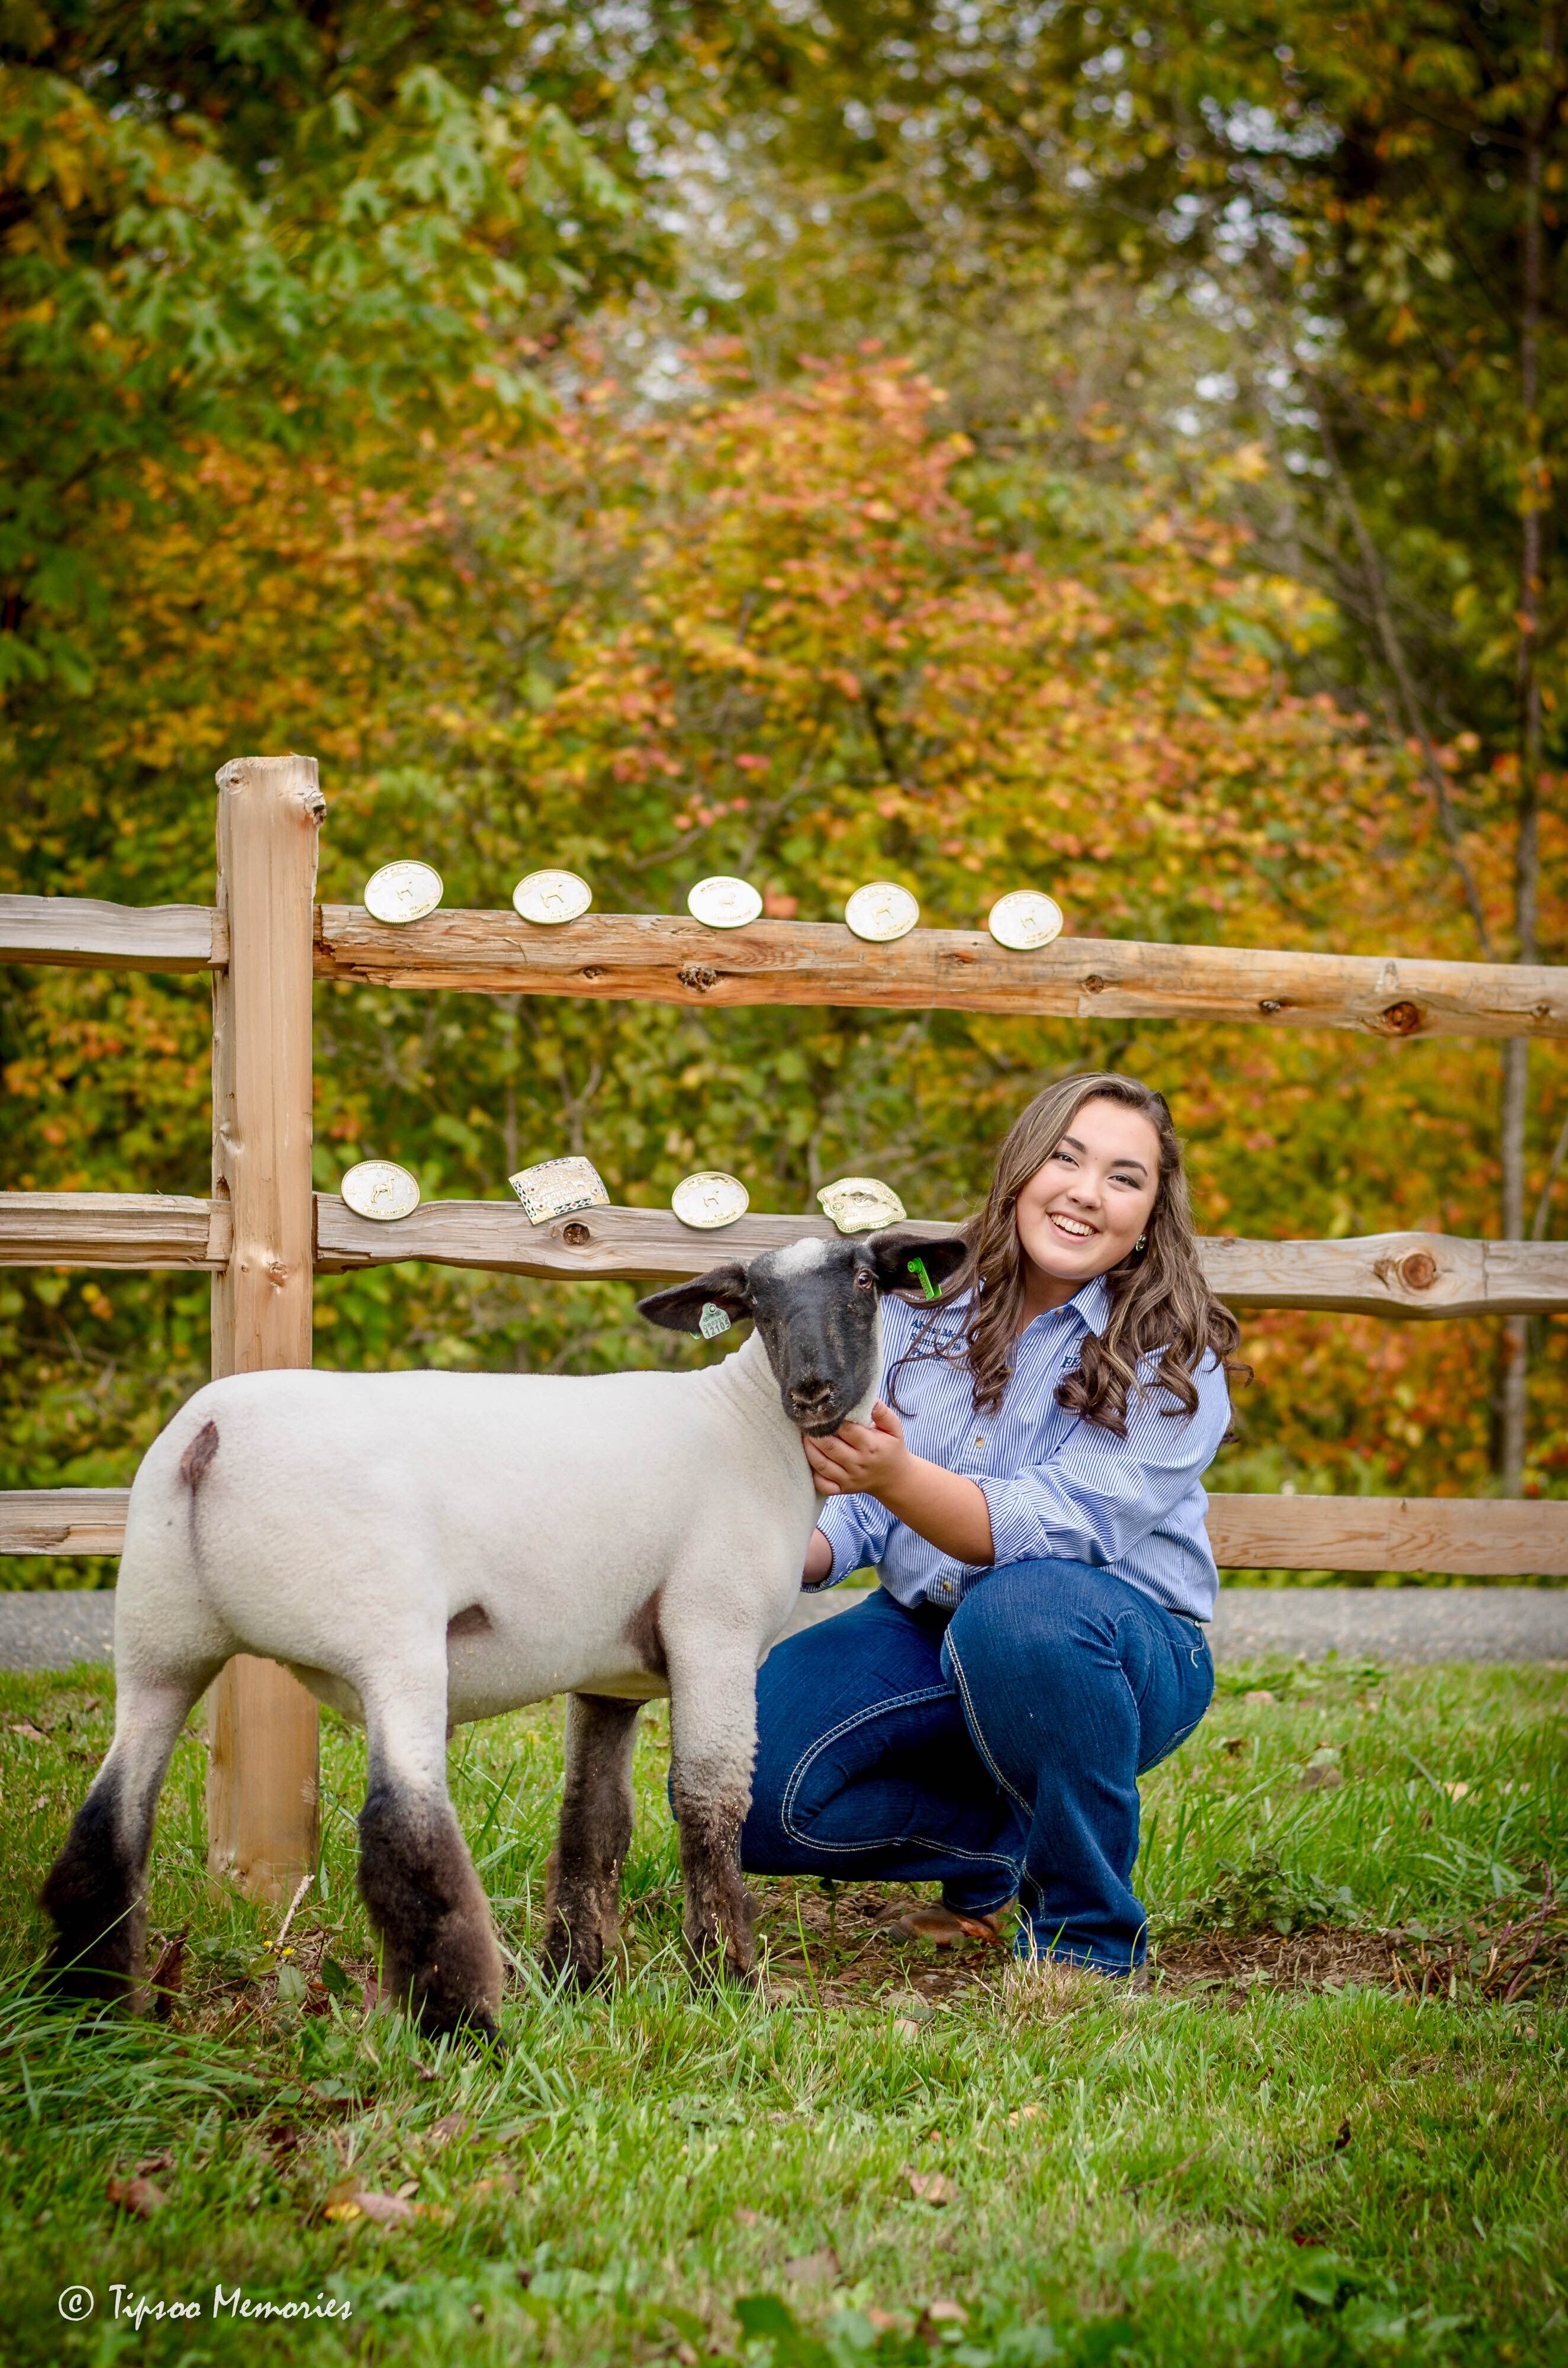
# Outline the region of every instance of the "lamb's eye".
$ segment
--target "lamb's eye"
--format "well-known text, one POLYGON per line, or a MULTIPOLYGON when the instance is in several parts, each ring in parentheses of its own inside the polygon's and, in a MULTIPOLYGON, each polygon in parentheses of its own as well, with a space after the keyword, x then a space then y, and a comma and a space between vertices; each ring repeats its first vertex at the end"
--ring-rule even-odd
POLYGON ((874 1278, 866 1270, 860 1270, 856 1275, 854 1286, 856 1291, 862 1292, 875 1289, 874 1278))

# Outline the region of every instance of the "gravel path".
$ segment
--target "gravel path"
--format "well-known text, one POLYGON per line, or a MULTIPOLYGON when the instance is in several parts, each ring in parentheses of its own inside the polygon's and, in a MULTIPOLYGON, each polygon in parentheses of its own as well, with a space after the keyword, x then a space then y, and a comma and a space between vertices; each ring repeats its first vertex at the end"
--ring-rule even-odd
MULTIPOLYGON (((1320 1658, 1333 1649, 1342 1656, 1405 1662, 1483 1661, 1568 1663, 1568 1590, 1506 1587, 1458 1587, 1450 1588, 1222 1588, 1210 1637, 1217 1662, 1274 1656, 1320 1658)), ((797 1629, 852 1607, 856 1591, 840 1589, 803 1600, 791 1625, 797 1629)))
MULTIPOLYGON (((1274 1656, 1320 1657, 1329 1652, 1390 1661, 1494 1661, 1568 1663, 1568 1588, 1464 1587, 1449 1588, 1222 1589, 1211 1635, 1216 1659, 1233 1661, 1274 1656)), ((41 1593, 0 1593, 0 1668, 65 1668, 79 1661, 107 1662, 111 1656, 113 1591, 63 1591, 41 1593)), ((843 1589, 801 1600, 792 1630, 852 1608, 857 1592, 843 1589)))

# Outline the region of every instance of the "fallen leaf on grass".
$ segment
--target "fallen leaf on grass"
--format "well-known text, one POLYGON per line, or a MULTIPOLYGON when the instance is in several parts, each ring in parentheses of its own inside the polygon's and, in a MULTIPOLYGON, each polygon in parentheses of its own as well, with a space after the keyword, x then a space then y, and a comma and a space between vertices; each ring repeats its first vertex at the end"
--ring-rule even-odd
POLYGON ((1310 1764, 1303 1772, 1300 1781, 1300 1790, 1328 1790, 1342 1787, 1346 1781, 1343 1770, 1335 1764, 1310 1764))
POLYGON ((946 2324, 960 2328, 967 2324, 969 2314, 963 2305, 954 2299, 946 2297, 935 2297, 926 2305, 915 2332, 930 2340, 935 2337, 938 2328, 946 2324))
POLYGON ((1265 1689, 1258 1689, 1244 1693, 1243 1698, 1244 1704, 1256 1707, 1262 1706, 1270 1706, 1276 1703, 1278 1697, 1271 1691, 1265 1689))
POLYGON ((802 2285, 821 2285, 837 2283, 842 2275, 838 2256, 832 2247, 824 2247, 809 2254, 786 2260, 782 2267, 785 2281, 802 2285))
POLYGON ((875 2305, 868 2305, 864 2311, 864 2317, 879 2333, 900 2329, 907 2327, 907 2319, 875 2305))
POLYGON ((1040 2103, 1029 2103, 1013 2111, 1008 2116, 1009 2126, 1017 2126, 1023 2122, 1045 2118, 1047 2110, 1040 2103))
POLYGON ((470 2115, 458 2110, 444 2115, 432 2124, 427 2135, 428 2144, 437 2148, 441 2148, 457 2141, 466 2135, 470 2127, 470 2115))
POLYGON ((334 2222, 349 2222, 363 2217, 383 2226, 397 2226, 408 2224, 421 2214, 423 2208, 406 2196, 356 2189, 353 2192, 337 2197, 324 2207, 324 2217, 334 2222))
POLYGON ((917 1904, 881 1920, 881 1929, 890 1937, 903 1939, 924 1939, 939 1947, 951 1946, 961 1932, 978 1932, 979 1927, 936 1904, 917 1904))
POLYGON ((175 2158, 173 2153, 165 2151, 142 2160, 136 2165, 136 2173, 138 2177, 145 2178, 155 2172, 172 2168, 175 2158))
POLYGON ((1224 1738, 1221 1748, 1227 1756, 1237 1757, 1250 1748, 1251 1739, 1244 1735, 1224 1738))
POLYGON ((957 2192, 954 2182, 940 2170, 922 2171, 906 2166, 903 2172, 915 2199, 942 2207, 956 2199, 957 2192))
POLYGON ((110 2176, 106 2184, 107 2200, 113 2205, 139 2218, 148 2220, 165 2204, 166 2199, 150 2179, 136 2174, 125 2179, 110 2176))
POLYGON ((467 2198, 470 2203, 479 2203, 493 2194, 508 2195, 515 2193, 517 2183, 514 2174, 508 2171, 480 2179, 469 2189, 467 2198))
POLYGON ((1453 1801, 1457 1801, 1466 1796, 1471 1788, 1465 1781, 1448 1781, 1441 1783, 1439 1787, 1453 1801))
POLYGON ((905 2016, 893 2019, 891 2028, 894 2036, 905 2042, 916 2039, 920 2036, 921 2025, 905 2016))
POLYGON ((393 2226, 404 2225, 419 2215, 420 2206, 412 2199, 400 2194, 392 2194, 372 2191, 360 2191, 353 2200, 363 2215, 381 2226, 393 2226))
POLYGON ((41 1729, 25 1720, 13 1719, 6 1721, 8 1731, 23 1739, 40 1743, 46 1741, 47 1737, 41 1729))
POLYGON ((758 2225, 763 2217, 761 2212, 750 2207, 735 2206, 733 2216, 739 2225, 749 2227, 758 2225))

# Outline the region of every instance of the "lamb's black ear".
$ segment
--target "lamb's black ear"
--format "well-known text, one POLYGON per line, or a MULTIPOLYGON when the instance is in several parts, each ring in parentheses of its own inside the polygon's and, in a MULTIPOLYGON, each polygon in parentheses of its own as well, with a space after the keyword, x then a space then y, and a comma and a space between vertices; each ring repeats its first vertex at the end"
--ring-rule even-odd
POLYGON ((927 1294, 921 1275, 913 1263, 918 1259, 929 1281, 931 1297, 939 1294, 968 1260, 968 1244, 960 1234, 927 1238, 910 1230, 900 1228, 876 1234, 866 1242, 874 1260, 879 1285, 883 1292, 912 1292, 924 1299, 927 1294))
POLYGON ((678 1332, 700 1336, 704 1306, 716 1306, 734 1323, 750 1316, 754 1310, 745 1266, 732 1261, 701 1276, 651 1295, 638 1302, 638 1312, 656 1325, 678 1332))

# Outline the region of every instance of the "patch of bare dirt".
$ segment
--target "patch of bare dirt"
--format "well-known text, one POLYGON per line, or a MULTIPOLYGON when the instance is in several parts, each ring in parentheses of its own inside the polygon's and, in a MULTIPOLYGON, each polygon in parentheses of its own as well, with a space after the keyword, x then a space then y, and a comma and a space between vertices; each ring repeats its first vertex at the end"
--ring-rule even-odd
MULTIPOLYGON (((1159 1994, 1226 1993, 1235 2004, 1256 1990, 1330 1991, 1362 1986, 1417 1998, 1506 2003, 1568 1995, 1568 1922, 1550 1894, 1539 1908, 1440 1936, 1408 1930, 1379 1931, 1325 1926, 1283 1935, 1272 1930, 1211 1933, 1162 1941, 1151 1952, 1147 1985, 1159 1994)), ((887 2003, 914 2018, 998 1983, 1011 1952, 968 1935, 946 1947, 889 1930, 909 1896, 875 1888, 846 1889, 834 1897, 803 1886, 790 1892, 769 1884, 764 1891, 757 1937, 766 1945, 769 1990, 783 1998, 814 1999, 826 2007, 887 2003)))

